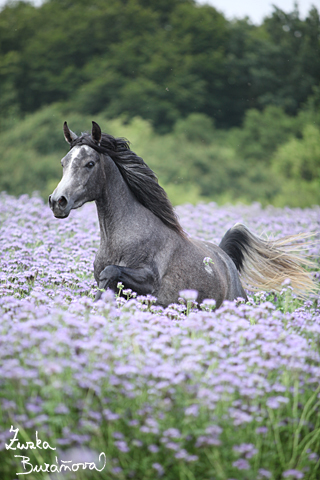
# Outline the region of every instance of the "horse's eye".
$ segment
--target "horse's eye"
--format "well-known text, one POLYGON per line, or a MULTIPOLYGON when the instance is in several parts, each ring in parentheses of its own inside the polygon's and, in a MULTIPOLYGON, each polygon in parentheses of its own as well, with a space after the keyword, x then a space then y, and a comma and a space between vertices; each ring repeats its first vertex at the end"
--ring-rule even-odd
POLYGON ((90 169, 94 167, 95 163, 92 161, 89 162, 84 166, 90 169))

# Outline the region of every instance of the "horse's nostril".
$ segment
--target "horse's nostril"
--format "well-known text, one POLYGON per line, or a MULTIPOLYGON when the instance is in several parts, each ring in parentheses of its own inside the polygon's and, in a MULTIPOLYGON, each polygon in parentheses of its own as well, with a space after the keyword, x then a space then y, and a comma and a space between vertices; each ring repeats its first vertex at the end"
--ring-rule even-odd
POLYGON ((66 207, 67 203, 67 199, 63 196, 61 196, 58 201, 58 203, 59 207, 64 208, 66 207))

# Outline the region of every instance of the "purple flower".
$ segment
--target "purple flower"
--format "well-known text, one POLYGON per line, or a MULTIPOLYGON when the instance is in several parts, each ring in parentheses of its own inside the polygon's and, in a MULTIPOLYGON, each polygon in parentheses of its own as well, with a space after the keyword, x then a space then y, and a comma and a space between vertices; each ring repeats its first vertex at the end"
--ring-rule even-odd
POLYGON ((152 453, 157 453, 159 451, 159 447, 153 444, 152 444, 148 446, 148 450, 152 453))
POLYGON ((153 469, 155 469, 158 475, 158 476, 162 476, 164 473, 164 468, 158 463, 153 463, 152 465, 153 469))
POLYGON ((235 467, 240 470, 249 470, 250 468, 250 466, 246 459, 240 459, 235 461, 231 464, 235 467))
POLYGON ((66 405, 62 404, 58 404, 56 408, 55 409, 55 413, 58 414, 69 414, 70 412, 69 408, 66 405))
POLYGON ((180 448, 178 444, 174 442, 166 442, 165 444, 166 448, 167 448, 171 450, 177 451, 180 448))
POLYGON ((106 420, 110 421, 114 421, 120 418, 118 414, 112 412, 108 409, 104 409, 103 411, 103 415, 106 420))
MULTIPOLYGON (((28 431, 41 430, 41 437, 58 447, 93 445, 111 429, 117 457, 127 457, 122 470, 116 459, 110 460, 115 476, 131 477, 130 457, 139 449, 147 451, 147 461, 165 452, 172 464, 199 461, 199 476, 206 467, 202 449, 211 450, 218 444, 231 457, 238 455, 234 465, 240 475, 249 476, 250 460, 258 452, 254 444, 241 441, 241 431, 245 426, 248 442, 259 436, 262 451, 269 447, 271 458, 276 452, 275 444, 268 442, 267 418, 273 409, 287 410, 295 392, 294 379, 299 378, 299 398, 302 412, 320 381, 320 354, 317 348, 320 335, 320 300, 312 294, 303 302, 289 300, 290 285, 284 285, 283 293, 261 292, 251 295, 249 304, 240 301, 226 302, 216 310, 214 300, 206 300, 196 309, 197 291, 183 292, 182 303, 172 304, 166 309, 153 305, 154 297, 145 296, 134 299, 133 291, 122 291, 128 297, 116 301, 112 292, 104 292, 99 302, 93 302, 97 287, 92 277, 92 265, 99 243, 99 229, 94 205, 87 205, 73 212, 66 223, 48 217, 48 210, 41 199, 24 197, 17 199, 0 193, 0 323, 1 331, 0 376, 3 394, 0 402, 4 424, 15 422, 28 431), (233 451, 220 425, 234 426, 233 451), (63 429, 56 440, 54 433, 59 426, 63 429), (186 450, 192 444, 192 454, 186 450)), ((212 203, 207 205, 177 207, 183 226, 194 237, 218 243, 227 229, 238 221, 248 223, 253 232, 268 231, 280 236, 318 229, 320 207, 309 209, 261 209, 260 205, 219 207, 212 203)), ((317 454, 301 449, 301 465, 314 465, 318 458, 317 454)), ((315 425, 311 416, 301 432, 301 441, 305 443, 315 425)), ((303 472, 288 469, 281 478, 300 479, 303 472)), ((273 477, 270 471, 260 468, 256 475, 257 479, 264 480, 273 477)), ((0 449, 4 449, 11 435, 6 431, 0 433, 0 449)), ((307 247, 311 256, 320 257, 320 244, 307 247)), ((154 477, 165 475, 164 466, 154 463, 154 477)), ((282 417, 276 422, 288 433, 292 425, 282 417)), ((319 394, 309 409, 314 410, 319 394)))
POLYGON ((181 297, 187 301, 196 301, 196 300, 198 296, 198 292, 195 290, 182 290, 184 291, 180 291, 179 294, 181 297))
POLYGON ((293 469, 289 470, 286 471, 281 475, 285 478, 291 477, 298 480, 303 478, 304 476, 304 475, 301 471, 293 469))
POLYGON ((245 455, 245 458, 249 459, 253 457, 258 451, 254 446, 253 444, 248 444, 242 443, 244 444, 236 445, 233 448, 233 450, 238 453, 245 455))
POLYGON ((118 449, 120 451, 124 453, 128 453, 130 450, 126 442, 122 440, 123 441, 115 441, 114 444, 118 449))
POLYGON ((137 439, 133 439, 135 440, 132 440, 132 445, 139 448, 143 446, 143 442, 137 439))
POLYGON ((189 455, 188 454, 186 450, 182 449, 179 450, 179 451, 174 454, 175 458, 180 459, 187 459, 189 455))
POLYGON ((188 462, 193 462, 197 461, 199 457, 196 455, 189 455, 184 459, 188 462))
POLYGON ((199 405, 195 404, 190 406, 185 409, 185 415, 188 416, 192 416, 197 417, 199 414, 199 405))
POLYGON ((256 433, 261 434, 266 434, 268 431, 268 427, 262 426, 261 427, 257 427, 256 429, 256 433))
POLYGON ((121 467, 117 466, 116 466, 111 469, 111 470, 113 474, 117 475, 122 473, 123 469, 121 467))
POLYGON ((278 397, 269 397, 266 403, 269 408, 273 409, 277 409, 279 408, 281 404, 285 404, 289 402, 289 399, 286 397, 280 396, 276 396, 278 397))
POLYGON ((175 428, 169 428, 163 432, 163 436, 166 437, 170 438, 174 438, 178 439, 181 438, 181 434, 179 430, 175 428))
POLYGON ((265 469, 262 468, 258 470, 259 476, 258 478, 261 479, 267 478, 268 479, 272 477, 272 473, 269 471, 265 469))

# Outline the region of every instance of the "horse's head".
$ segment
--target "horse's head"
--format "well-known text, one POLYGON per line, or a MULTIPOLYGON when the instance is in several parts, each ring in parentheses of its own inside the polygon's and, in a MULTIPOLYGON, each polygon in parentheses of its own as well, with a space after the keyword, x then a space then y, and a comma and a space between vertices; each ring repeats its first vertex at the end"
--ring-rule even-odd
MULTIPOLYGON (((56 218, 66 218, 72 209, 78 208, 87 202, 95 200, 99 191, 99 180, 103 174, 101 170, 101 155, 93 148, 87 145, 76 145, 77 135, 70 130, 65 121, 64 126, 64 135, 66 140, 70 145, 74 145, 67 155, 61 161, 63 169, 63 174, 62 179, 54 191, 49 197, 49 204, 56 218)), ((101 139, 101 130, 98 124, 93 122, 91 140, 98 145, 101 139)))

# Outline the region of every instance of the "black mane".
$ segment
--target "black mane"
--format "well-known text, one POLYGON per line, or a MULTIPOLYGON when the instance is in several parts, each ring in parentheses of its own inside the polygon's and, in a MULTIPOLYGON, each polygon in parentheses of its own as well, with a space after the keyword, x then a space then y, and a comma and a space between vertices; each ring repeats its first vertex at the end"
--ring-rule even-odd
POLYGON ((164 189, 159 185, 157 177, 153 171, 149 168, 142 158, 138 156, 130 149, 128 141, 122 138, 116 138, 110 135, 103 133, 99 144, 93 140, 90 134, 83 134, 72 142, 71 149, 77 145, 86 145, 92 148, 99 153, 108 155, 114 161, 127 185, 140 203, 151 211, 155 215, 166 225, 181 235, 185 235, 182 228, 164 189))

